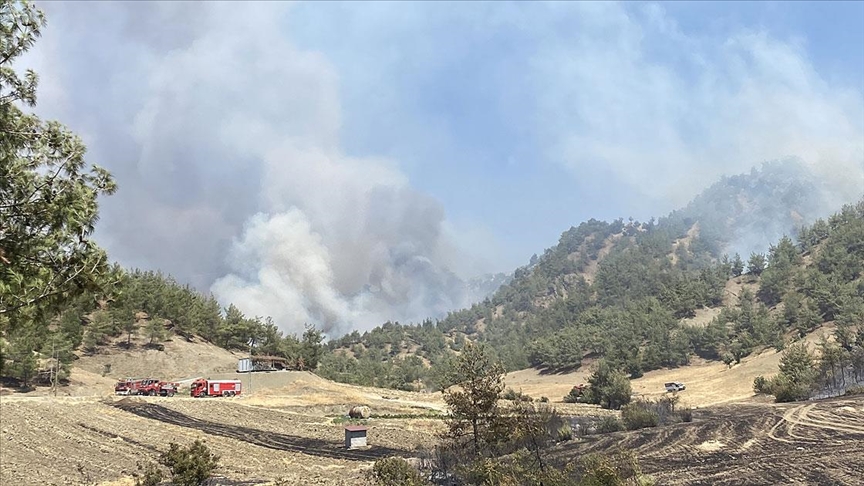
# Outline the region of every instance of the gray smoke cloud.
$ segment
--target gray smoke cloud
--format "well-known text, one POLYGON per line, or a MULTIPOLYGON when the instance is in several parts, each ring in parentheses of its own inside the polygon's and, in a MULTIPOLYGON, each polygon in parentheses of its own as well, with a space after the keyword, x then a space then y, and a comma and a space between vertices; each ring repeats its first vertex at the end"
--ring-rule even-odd
MULTIPOLYGON (((471 4, 458 8, 431 3, 410 5, 305 4, 307 35, 338 46, 339 69, 312 47, 298 47, 288 29, 301 7, 285 3, 169 2, 45 2, 49 26, 31 54, 18 65, 33 68, 41 75, 39 114, 62 121, 81 134, 90 149, 89 159, 111 169, 121 190, 104 203, 97 238, 123 265, 161 269, 255 315, 271 315, 285 331, 298 332, 307 321, 335 332, 367 328, 388 320, 419 320, 466 304, 485 294, 464 282, 488 268, 467 242, 486 253, 494 241, 482 227, 467 237, 448 219, 440 202, 413 187, 397 160, 350 153, 345 147, 343 91, 354 101, 372 98, 373 109, 355 104, 351 116, 381 115, 395 132, 386 134, 401 154, 438 144, 451 150, 433 153, 467 164, 471 162, 436 110, 402 113, 438 81, 468 73, 466 104, 481 92, 491 115, 506 118, 509 129, 536 147, 537 164, 559 164, 580 179, 596 174, 623 192, 611 195, 602 192, 577 211, 588 212, 620 198, 643 220, 681 206, 721 175, 741 173, 764 161, 796 156, 837 204, 859 197, 864 183, 864 98, 860 89, 831 82, 811 64, 803 47, 759 31, 740 31, 718 39, 685 32, 656 5, 578 3, 471 4), (496 39, 520 48, 504 52, 496 39)), ((554 199, 561 193, 532 194, 507 184, 519 197, 501 193, 501 212, 532 203, 532 197, 554 199)), ((579 222, 566 215, 553 233, 579 222)))
POLYGON ((162 269, 213 294, 225 305, 232 301, 249 315, 271 316, 284 331, 301 332, 305 323, 315 324, 331 334, 377 325, 387 320, 414 320, 439 315, 481 297, 450 269, 475 260, 453 238, 440 203, 413 188, 395 160, 349 157, 340 150, 341 111, 336 72, 320 54, 295 48, 282 30, 291 7, 283 4, 175 3, 117 3, 113 4, 45 4, 50 24, 34 55, 21 62, 38 70, 43 76, 41 113, 73 125, 91 146, 91 159, 107 165, 115 174, 122 190, 103 206, 103 229, 97 235, 113 256, 128 265, 162 269))

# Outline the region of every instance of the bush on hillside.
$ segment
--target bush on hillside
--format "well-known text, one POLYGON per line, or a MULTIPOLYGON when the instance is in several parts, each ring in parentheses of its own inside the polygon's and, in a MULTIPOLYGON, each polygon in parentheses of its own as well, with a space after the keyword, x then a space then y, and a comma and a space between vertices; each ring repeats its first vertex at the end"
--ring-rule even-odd
POLYGON ((422 478, 418 471, 411 466, 408 462, 399 457, 387 457, 389 458, 380 459, 375 462, 370 473, 371 480, 378 486, 425 486, 430 484, 422 478))
POLYGON ((621 431, 625 430, 625 428, 621 421, 617 417, 611 416, 607 416, 602 419, 597 426, 597 431, 600 433, 609 433, 621 431))
POLYGON ((521 391, 517 392, 511 388, 508 388, 502 393, 501 398, 505 400, 516 401, 532 401, 531 397, 521 392, 521 391))
POLYGON ((168 468, 171 474, 173 484, 180 486, 197 486, 208 480, 218 466, 219 457, 211 452, 204 442, 196 439, 190 446, 183 447, 173 442, 169 443, 169 449, 160 454, 159 462, 168 468))
POLYGON ((651 409, 643 402, 635 402, 624 406, 621 410, 622 418, 625 427, 629 430, 634 430, 651 427, 656 427, 659 423, 659 416, 657 412, 651 409))
POLYGON ((584 392, 584 397, 583 401, 600 405, 604 408, 617 410, 631 401, 631 386, 627 375, 614 368, 605 361, 601 360, 598 365, 596 370, 588 379, 590 385, 584 392))
POLYGON ((631 452, 619 451, 608 455, 592 454, 585 457, 580 461, 580 480, 578 484, 582 486, 632 485, 643 486, 652 486, 656 482, 650 477, 642 473, 635 455, 631 452))
POLYGON ((137 466, 139 473, 133 474, 135 477, 135 486, 156 486, 161 484, 164 475, 157 464, 150 462, 143 464, 139 462, 137 466))
POLYGON ((763 376, 759 375, 754 379, 753 388, 755 393, 760 394, 770 394, 769 380, 763 376))

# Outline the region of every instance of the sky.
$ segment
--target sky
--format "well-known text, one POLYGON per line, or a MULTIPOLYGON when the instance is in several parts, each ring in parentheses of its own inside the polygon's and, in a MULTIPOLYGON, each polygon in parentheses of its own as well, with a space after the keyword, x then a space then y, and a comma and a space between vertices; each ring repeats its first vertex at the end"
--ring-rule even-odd
POLYGON ((746 172, 765 161, 794 158, 802 161, 842 199, 858 197, 864 187, 864 2, 719 2, 617 3, 389 2, 373 3, 37 2, 49 19, 41 40, 15 67, 35 69, 41 76, 37 114, 62 121, 85 140, 91 161, 111 170, 120 190, 103 201, 96 239, 124 266, 163 271, 253 315, 271 316, 283 330, 295 333, 311 322, 332 334, 373 327, 387 320, 414 321, 465 306, 480 295, 466 281, 489 272, 509 272, 556 242, 562 231, 585 220, 660 216, 683 205, 721 176, 746 172))

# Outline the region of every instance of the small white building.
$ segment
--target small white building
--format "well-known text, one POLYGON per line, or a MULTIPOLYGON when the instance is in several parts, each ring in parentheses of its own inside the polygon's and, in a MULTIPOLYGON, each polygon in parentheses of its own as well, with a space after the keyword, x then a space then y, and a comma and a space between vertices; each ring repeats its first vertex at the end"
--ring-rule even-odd
POLYGON ((367 446, 367 427, 358 425, 349 425, 344 427, 345 431, 345 447, 348 449, 353 449, 367 446))

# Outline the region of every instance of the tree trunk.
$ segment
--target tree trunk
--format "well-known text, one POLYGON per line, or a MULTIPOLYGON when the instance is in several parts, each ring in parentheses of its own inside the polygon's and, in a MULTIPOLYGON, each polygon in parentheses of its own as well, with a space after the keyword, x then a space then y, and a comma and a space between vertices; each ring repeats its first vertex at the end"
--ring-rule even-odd
POLYGON ((473 417, 472 421, 472 425, 474 442, 475 456, 479 456, 480 454, 479 436, 477 419, 473 417))

